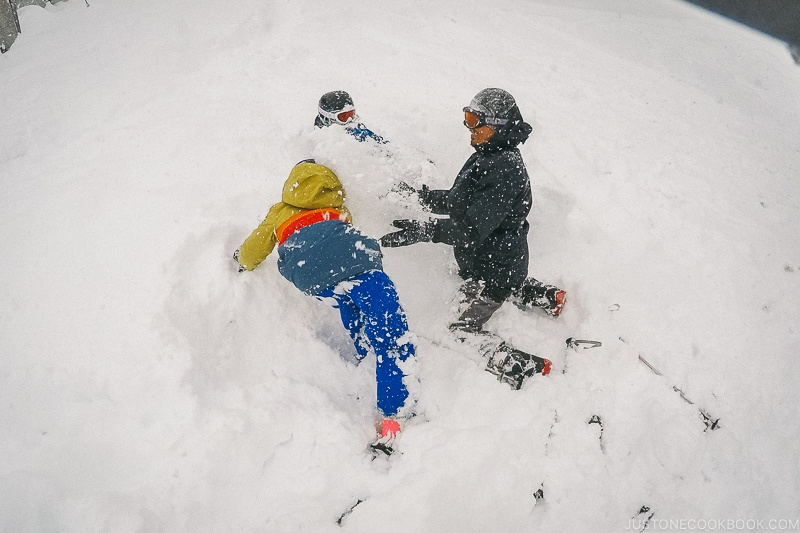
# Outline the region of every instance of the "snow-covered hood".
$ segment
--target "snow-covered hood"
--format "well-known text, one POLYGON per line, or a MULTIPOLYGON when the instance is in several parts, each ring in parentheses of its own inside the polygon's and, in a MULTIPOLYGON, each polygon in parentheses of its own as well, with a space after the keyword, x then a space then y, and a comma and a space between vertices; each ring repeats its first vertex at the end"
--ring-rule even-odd
POLYGON ((282 202, 303 209, 316 209, 328 207, 338 208, 343 205, 345 197, 343 186, 337 176, 327 167, 313 163, 300 163, 294 167, 285 183, 282 193, 282 202))

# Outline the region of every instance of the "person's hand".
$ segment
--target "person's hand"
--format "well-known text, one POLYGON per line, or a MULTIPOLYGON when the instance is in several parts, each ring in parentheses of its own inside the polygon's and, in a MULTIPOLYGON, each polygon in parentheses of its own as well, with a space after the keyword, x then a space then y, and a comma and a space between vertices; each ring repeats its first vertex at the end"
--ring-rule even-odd
POLYGON ((423 184, 420 189, 416 191, 419 199, 420 204, 424 207, 429 207, 432 200, 432 194, 431 190, 427 185, 423 184))
POLYGON ((418 202, 424 207, 429 207, 432 200, 432 191, 427 185, 423 184, 420 189, 417 189, 411 185, 403 181, 401 181, 392 187, 391 191, 396 193, 405 198, 411 198, 415 195, 418 202))
POLYGON ((428 242, 432 240, 435 227, 435 220, 421 221, 402 219, 393 221, 391 225, 401 229, 399 231, 385 235, 380 239, 381 245, 385 247, 397 247, 406 246, 422 242, 428 242))
POLYGON ((419 193, 414 187, 403 181, 402 180, 391 188, 391 192, 395 192, 400 195, 407 198, 413 195, 419 193))
POLYGON ((244 266, 239 263, 239 257, 240 251, 238 248, 233 254, 233 259, 237 262, 238 266, 238 272, 243 272, 247 269, 244 266))

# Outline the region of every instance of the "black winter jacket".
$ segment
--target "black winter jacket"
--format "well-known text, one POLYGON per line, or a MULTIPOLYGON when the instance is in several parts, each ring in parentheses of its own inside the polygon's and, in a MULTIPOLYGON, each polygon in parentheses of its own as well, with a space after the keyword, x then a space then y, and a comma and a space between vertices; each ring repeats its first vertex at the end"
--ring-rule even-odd
POLYGON ((527 277, 529 256, 527 240, 529 225, 526 219, 532 204, 530 181, 521 155, 517 146, 527 140, 532 128, 522 118, 517 110, 517 118, 511 121, 484 144, 477 146, 458 174, 450 190, 430 190, 420 199, 434 214, 449 215, 444 219, 438 219, 432 241, 452 245, 462 278, 480 280, 486 283, 485 294, 498 301, 506 299, 527 277))

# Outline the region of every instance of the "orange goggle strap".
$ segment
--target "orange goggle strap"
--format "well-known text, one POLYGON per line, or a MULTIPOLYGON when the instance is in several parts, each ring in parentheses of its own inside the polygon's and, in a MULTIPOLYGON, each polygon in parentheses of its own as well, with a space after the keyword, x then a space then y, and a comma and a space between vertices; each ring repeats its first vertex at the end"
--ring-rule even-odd
POLYGON ((275 233, 279 244, 283 244, 293 233, 304 227, 323 221, 338 220, 349 223, 350 221, 346 214, 332 208, 324 208, 310 211, 303 211, 290 217, 275 229, 275 233))

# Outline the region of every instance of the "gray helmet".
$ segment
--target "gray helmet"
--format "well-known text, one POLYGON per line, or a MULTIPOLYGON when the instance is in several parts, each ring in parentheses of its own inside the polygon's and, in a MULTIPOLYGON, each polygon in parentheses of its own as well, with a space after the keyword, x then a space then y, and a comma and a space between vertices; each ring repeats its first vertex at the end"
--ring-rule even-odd
POLYGON ((512 95, 506 91, 498 88, 486 88, 477 93, 468 106, 463 109, 464 112, 470 112, 478 116, 488 125, 496 128, 504 126, 509 120, 513 118, 517 109, 516 103, 512 95))

